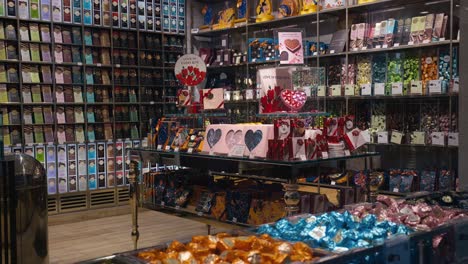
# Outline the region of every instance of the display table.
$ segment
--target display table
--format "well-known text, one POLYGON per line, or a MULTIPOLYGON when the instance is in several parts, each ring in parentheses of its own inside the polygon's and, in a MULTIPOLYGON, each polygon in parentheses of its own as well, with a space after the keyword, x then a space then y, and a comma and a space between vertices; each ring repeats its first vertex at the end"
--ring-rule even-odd
MULTIPOLYGON (((298 205, 300 201, 299 186, 298 179, 305 170, 316 169, 320 175, 320 166, 326 165, 337 167, 339 163, 344 167, 347 160, 364 159, 364 172, 372 168, 372 157, 379 157, 379 153, 373 152, 365 152, 357 153, 347 156, 328 158, 327 159, 282 161, 264 159, 239 157, 217 156, 200 153, 172 152, 159 150, 150 148, 132 148, 127 151, 128 159, 132 161, 131 169, 130 182, 134 182, 131 186, 132 204, 134 215, 134 237, 138 235, 137 225, 137 205, 140 204, 138 199, 139 187, 139 183, 145 186, 144 179, 137 168, 141 168, 141 171, 149 171, 148 164, 152 164, 156 163, 160 166, 172 166, 185 167, 207 171, 212 175, 221 175, 238 178, 246 178, 277 182, 282 182, 285 190, 284 197, 285 205, 285 210, 288 216, 296 214, 299 210, 298 205), (252 175, 247 172, 253 170, 257 172, 261 168, 263 175, 252 175), (139 181, 136 179, 140 176, 139 181)), ((154 210, 169 211, 188 214, 192 216, 206 218, 207 216, 201 213, 177 207, 170 207, 163 204, 147 203, 143 203, 144 207, 154 210)), ((319 182, 317 183, 308 183, 307 185, 317 186, 319 192, 324 185, 319 182)), ((238 223, 233 219, 228 219, 227 223, 245 225, 238 223)), ((329 186, 326 187, 337 188, 343 188, 340 186, 329 186)), ((367 192, 369 198, 371 192, 367 192)))

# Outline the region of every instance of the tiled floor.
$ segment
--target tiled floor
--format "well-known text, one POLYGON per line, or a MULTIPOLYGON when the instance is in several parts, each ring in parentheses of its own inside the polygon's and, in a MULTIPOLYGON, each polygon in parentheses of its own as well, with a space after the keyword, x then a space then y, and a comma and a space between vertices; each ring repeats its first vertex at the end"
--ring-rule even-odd
MULTIPOLYGON (((75 263, 81 261, 109 255, 118 252, 133 250, 133 243, 131 237, 131 218, 130 214, 121 215, 88 220, 82 220, 83 217, 79 217, 79 222, 67 221, 69 223, 59 224, 53 224, 49 226, 49 232, 50 264, 60 264, 75 263)), ((179 217, 153 211, 142 211, 139 215, 139 225, 140 237, 138 247, 143 248, 163 243, 177 239, 182 239, 189 238, 194 235, 207 234, 207 225, 202 223, 179 217)), ((57 218, 61 219, 59 215, 52 217, 53 222, 57 222, 57 218)), ((212 232, 220 231, 219 227, 218 230, 212 229, 212 232)))

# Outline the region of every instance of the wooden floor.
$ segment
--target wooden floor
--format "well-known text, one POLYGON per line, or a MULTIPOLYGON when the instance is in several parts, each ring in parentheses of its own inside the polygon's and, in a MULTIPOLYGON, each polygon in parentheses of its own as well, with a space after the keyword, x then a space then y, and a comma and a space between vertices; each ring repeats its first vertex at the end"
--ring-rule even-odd
MULTIPOLYGON (((72 221, 74 215, 57 215, 51 217, 52 222, 49 226, 49 233, 50 263, 55 264, 60 264, 75 263, 81 261, 109 255, 118 252, 133 250, 133 243, 130 236, 131 228, 131 219, 130 214, 123 214, 120 211, 119 215, 95 219, 83 220, 82 214, 75 218, 79 221, 72 221), (65 223, 57 224, 61 218, 68 220, 65 223)), ((196 221, 153 211, 142 211, 139 215, 139 225, 140 237, 138 247, 143 248, 163 243, 177 239, 182 239, 189 238, 194 235, 207 234, 207 225, 196 221)), ((212 228, 212 232, 227 230, 222 226, 217 226, 212 228)))

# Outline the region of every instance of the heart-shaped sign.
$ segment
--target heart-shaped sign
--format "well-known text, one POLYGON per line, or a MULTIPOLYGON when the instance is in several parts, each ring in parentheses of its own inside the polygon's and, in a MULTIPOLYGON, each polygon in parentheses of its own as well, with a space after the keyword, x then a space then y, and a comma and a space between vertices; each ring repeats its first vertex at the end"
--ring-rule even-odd
POLYGON ((207 136, 207 141, 210 148, 214 148, 213 147, 221 138, 221 133, 222 135, 221 129, 215 129, 217 130, 211 129, 209 129, 207 136))
POLYGON ((230 151, 234 146, 242 143, 242 134, 243 136, 242 130, 236 130, 238 131, 231 130, 226 134, 225 141, 227 146, 230 151))
POLYGON ((299 111, 304 105, 306 103, 307 97, 306 93, 303 91, 284 89, 283 91, 282 89, 280 96, 284 104, 290 109, 295 111, 299 111))
POLYGON ((258 145, 261 141, 263 137, 263 134, 261 130, 256 130, 255 132, 252 130, 248 130, 244 136, 245 144, 250 152, 258 146, 258 145))

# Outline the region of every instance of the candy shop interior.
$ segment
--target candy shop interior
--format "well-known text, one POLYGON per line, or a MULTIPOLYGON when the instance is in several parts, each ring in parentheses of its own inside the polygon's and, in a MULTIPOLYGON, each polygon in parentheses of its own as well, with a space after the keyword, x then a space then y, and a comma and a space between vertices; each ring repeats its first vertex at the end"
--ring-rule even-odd
POLYGON ((0 0, 0 192, 1 200, 0 263, 158 263, 468 263, 468 123, 462 113, 468 112, 468 95, 462 85, 468 78, 462 69, 468 66, 468 1, 459 0, 53 0, 0 0), (73 214, 105 211, 110 208, 122 208, 129 221, 119 228, 131 246, 94 256, 86 255, 72 261, 53 257, 55 243, 47 242, 47 216, 52 220, 71 219, 73 214), (195 235, 184 235, 187 227, 140 218, 147 211, 204 224, 208 228, 195 235), (155 241, 149 249, 141 244, 147 224, 158 224, 155 241), (28 238, 35 244, 33 257, 27 259, 24 247, 28 238), (46 234, 39 240, 15 229, 46 234))

